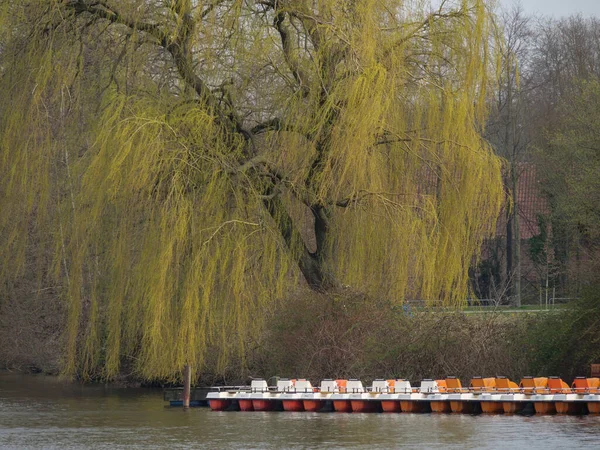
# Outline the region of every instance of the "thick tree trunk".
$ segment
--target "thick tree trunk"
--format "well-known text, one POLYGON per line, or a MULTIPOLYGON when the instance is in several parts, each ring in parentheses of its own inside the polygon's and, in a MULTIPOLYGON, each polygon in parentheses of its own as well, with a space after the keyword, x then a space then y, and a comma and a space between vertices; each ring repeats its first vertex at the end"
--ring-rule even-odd
POLYGON ((307 283, 311 289, 319 291, 327 290, 329 285, 326 281, 321 262, 315 253, 304 252, 299 261, 299 267, 307 283))
POLYGON ((264 204, 271 216, 274 220, 284 241, 289 249, 292 250, 300 246, 300 253, 297 258, 298 266, 308 285, 312 290, 322 291, 326 290, 333 286, 331 280, 327 277, 323 268, 322 250, 326 237, 327 229, 325 212, 317 208, 318 213, 315 213, 315 208, 311 208, 315 217, 315 235, 317 242, 317 249, 314 253, 309 251, 301 236, 300 232, 287 212, 283 203, 278 195, 264 200, 264 204))

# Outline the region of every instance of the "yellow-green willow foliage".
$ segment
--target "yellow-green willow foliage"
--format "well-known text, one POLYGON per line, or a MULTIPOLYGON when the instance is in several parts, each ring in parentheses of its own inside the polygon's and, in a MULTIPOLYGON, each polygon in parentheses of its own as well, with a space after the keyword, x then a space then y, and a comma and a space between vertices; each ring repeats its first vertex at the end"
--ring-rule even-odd
POLYGON ((490 17, 484 0, 446 1, 440 10, 418 1, 384 0, 180 0, 176 1, 0 0, 2 15, 0 146, 0 246, 3 281, 32 269, 46 272, 60 282, 68 311, 64 368, 67 374, 113 377, 127 359, 144 378, 177 378, 183 364, 202 371, 208 347, 219 351, 219 369, 224 369, 230 356, 243 354, 249 334, 256 330, 270 303, 306 281, 314 289, 326 290, 341 285, 398 302, 412 297, 457 306, 468 294, 468 268, 484 237, 493 231, 502 198, 500 163, 480 136, 490 59, 487 44, 490 17), (30 265, 32 248, 54 255, 30 265))

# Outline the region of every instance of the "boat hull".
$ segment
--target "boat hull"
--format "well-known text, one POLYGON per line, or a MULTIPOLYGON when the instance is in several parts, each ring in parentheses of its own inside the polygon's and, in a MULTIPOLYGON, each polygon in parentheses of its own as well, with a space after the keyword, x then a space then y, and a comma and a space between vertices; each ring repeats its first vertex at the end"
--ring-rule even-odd
POLYGON ((455 413, 460 413, 467 414, 472 412, 472 406, 469 402, 465 401, 450 401, 450 407, 452 412, 455 413))
POLYGON ((575 402, 556 402, 555 404, 556 414, 564 414, 575 415, 583 413, 583 403, 575 402))
POLYGON ((305 411, 312 412, 316 412, 323 408, 323 401, 319 400, 303 400, 303 406, 305 411))
POLYGON ((449 401, 432 401, 430 402, 431 410, 433 413, 447 413, 451 412, 451 408, 450 403, 449 401))
POLYGON ((239 401, 238 399, 239 406, 241 411, 254 411, 253 402, 253 400, 247 399, 240 399, 239 401))
POLYGON ((375 402, 371 401, 361 400, 353 400, 349 403, 351 403, 352 412, 361 413, 367 413, 376 412, 377 410, 375 402))
POLYGON ((304 403, 302 400, 283 400, 282 403, 284 411, 298 412, 302 412, 305 410, 304 403))
POLYGON ((591 414, 600 414, 600 402, 587 402, 588 412, 591 414))
POLYGON ((554 402, 546 401, 539 401, 534 403, 534 406, 536 414, 552 414, 556 413, 555 404, 554 402))
POLYGON ((497 414, 504 413, 503 402, 495 401, 481 401, 481 407, 482 413, 487 414, 497 414))
POLYGON ((401 408, 400 401, 387 400, 383 400, 381 403, 382 408, 383 412, 396 413, 402 412, 401 408))
POLYGON ((334 410, 337 412, 352 412, 352 408, 351 403, 349 400, 334 400, 333 403, 334 410))
POLYGON ((404 401, 400 401, 401 407, 402 412, 414 413, 418 413, 422 411, 423 409, 421 402, 414 401, 410 400, 406 400, 404 401))
POLYGON ((227 409, 230 405, 230 400, 220 399, 210 399, 209 402, 210 409, 214 411, 223 411, 227 409))
POLYGON ((252 402, 252 406, 253 404, 254 411, 272 411, 274 406, 272 401, 268 400, 257 399, 253 399, 252 402))
POLYGON ((504 413, 509 414, 514 414, 519 412, 523 410, 524 406, 524 402, 503 402, 502 404, 504 412, 504 413))

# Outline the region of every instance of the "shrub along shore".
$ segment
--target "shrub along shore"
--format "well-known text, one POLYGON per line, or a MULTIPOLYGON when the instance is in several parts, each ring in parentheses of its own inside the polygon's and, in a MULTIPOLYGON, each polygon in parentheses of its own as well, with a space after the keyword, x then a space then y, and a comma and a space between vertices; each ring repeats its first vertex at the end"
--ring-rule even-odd
MULTIPOLYGON (((311 295, 295 297, 275 311, 263 336, 257 342, 247 361, 250 376, 268 376, 302 377, 314 380, 337 377, 370 380, 377 378, 403 378, 416 381, 426 378, 489 376, 502 375, 515 379, 530 375, 551 374, 568 379, 589 374, 590 364, 600 360, 600 314, 598 303, 590 290, 581 302, 569 309, 544 312, 518 313, 490 312, 470 315, 459 311, 411 311, 382 302, 366 302, 360 295, 321 296, 311 295)), ((235 379, 235 369, 229 379, 235 379)))
MULTIPOLYGON (((246 343, 244 359, 231 356, 223 367, 216 370, 218 355, 209 352, 205 372, 194 375, 198 384, 248 384, 250 377, 301 377, 316 381, 326 378, 403 378, 416 381, 426 378, 489 376, 504 375, 516 380, 528 375, 556 375, 566 379, 589 375, 590 364, 600 361, 600 302, 594 289, 589 289, 582 300, 570 308, 544 312, 519 313, 491 312, 476 314, 445 310, 411 310, 383 301, 375 302, 360 295, 346 292, 332 295, 322 295, 311 292, 298 293, 266 313, 264 330, 246 343)), ((40 332, 27 335, 29 341, 15 346, 16 340, 0 339, 0 368, 59 374, 62 355, 58 338, 54 337, 55 345, 51 348, 43 343, 49 337, 40 332)), ((142 381, 129 371, 125 360, 119 381, 129 383, 142 381)), ((46 318, 54 323, 58 319, 46 318)))

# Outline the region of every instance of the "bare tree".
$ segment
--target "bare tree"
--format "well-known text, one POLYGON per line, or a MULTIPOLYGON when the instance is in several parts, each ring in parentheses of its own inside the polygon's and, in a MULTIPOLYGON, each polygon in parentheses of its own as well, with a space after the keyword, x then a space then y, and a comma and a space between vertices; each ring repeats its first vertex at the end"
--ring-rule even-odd
POLYGON ((486 135, 499 155, 506 161, 503 177, 504 187, 507 199, 505 214, 506 222, 506 261, 505 278, 507 285, 507 294, 515 305, 521 306, 521 247, 519 213, 519 194, 518 189, 522 164, 526 159, 531 140, 528 119, 527 95, 535 88, 529 78, 528 66, 531 53, 533 33, 531 27, 531 18, 525 14, 521 5, 517 4, 509 9, 500 11, 496 25, 496 43, 500 57, 500 69, 496 94, 487 128, 486 135))

